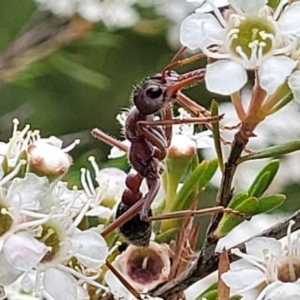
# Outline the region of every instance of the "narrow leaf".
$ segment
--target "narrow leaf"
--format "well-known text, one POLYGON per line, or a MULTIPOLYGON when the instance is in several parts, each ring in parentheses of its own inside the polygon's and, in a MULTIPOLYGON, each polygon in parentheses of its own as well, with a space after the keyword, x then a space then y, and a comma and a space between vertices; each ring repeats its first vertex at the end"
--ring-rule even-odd
POLYGON ((236 162, 239 164, 243 162, 258 159, 266 158, 270 158, 286 154, 300 150, 300 140, 295 140, 283 144, 275 145, 253 153, 248 155, 243 156, 236 162))
POLYGON ((228 208, 235 209, 236 209, 236 207, 240 205, 242 202, 248 198, 249 198, 249 196, 248 192, 242 192, 244 193, 240 193, 235 196, 231 199, 229 203, 228 208))
POLYGON ((213 284, 198 296, 195 300, 204 300, 202 299, 216 300, 218 295, 217 294, 217 287, 218 287, 217 283, 215 283, 213 284))
POLYGON ((195 191, 195 187, 198 192, 199 184, 199 180, 203 178, 204 173, 208 167, 209 163, 206 159, 198 165, 188 177, 185 181, 182 187, 178 193, 177 194, 172 204, 172 208, 168 212, 176 211, 181 210, 188 209, 190 204, 187 207, 185 203, 189 195, 195 191))
MULTIPOLYGON (((212 123, 212 131, 215 147, 216 152, 218 159, 219 166, 222 173, 224 172, 225 167, 224 165, 223 154, 220 141, 220 133, 219 122, 214 122, 216 123, 212 123)), ((211 115, 213 116, 217 116, 219 113, 218 108, 218 104, 214 99, 211 104, 211 115)))
POLYGON ((61 71, 63 73, 64 73, 72 78, 85 83, 91 86, 95 87, 99 89, 103 89, 107 87, 110 83, 110 80, 105 76, 97 72, 87 68, 62 56, 57 56, 54 61, 55 63, 55 67, 61 71))
POLYGON ((279 167, 279 160, 274 160, 270 162, 265 166, 263 168, 256 177, 248 190, 249 196, 261 197, 261 195, 265 192, 272 182, 278 171, 279 167))
POLYGON ((255 179, 248 191, 248 195, 251 196, 257 197, 261 197, 262 195, 268 187, 269 186, 268 183, 270 176, 270 172, 265 172, 265 173, 255 179))
POLYGON ((218 298, 218 293, 217 289, 213 290, 212 290, 202 294, 195 299, 198 300, 204 300, 202 299, 209 300, 217 300, 218 298))
MULTIPOLYGON (((226 214, 225 213, 221 220, 216 231, 216 235, 219 239, 227 234, 235 227, 243 221, 243 219, 238 217, 233 216, 226 214)), ((250 197, 237 206, 236 209, 237 210, 241 212, 246 214, 247 216, 251 216, 256 212, 258 204, 258 199, 254 197, 250 197)))
POLYGON ((255 213, 256 214, 264 213, 272 210, 278 207, 285 201, 286 197, 285 195, 281 194, 278 194, 270 196, 261 198, 258 199, 258 205, 256 210, 255 213))
POLYGON ((178 228, 172 228, 163 232, 155 237, 155 241, 160 244, 162 243, 166 243, 169 244, 171 240, 174 240, 178 234, 178 228))
POLYGON ((210 181, 214 175, 217 169, 218 165, 218 160, 216 159, 209 161, 207 166, 205 170, 202 174, 200 178, 199 177, 198 185, 198 189, 200 190, 206 187, 207 185, 210 181))

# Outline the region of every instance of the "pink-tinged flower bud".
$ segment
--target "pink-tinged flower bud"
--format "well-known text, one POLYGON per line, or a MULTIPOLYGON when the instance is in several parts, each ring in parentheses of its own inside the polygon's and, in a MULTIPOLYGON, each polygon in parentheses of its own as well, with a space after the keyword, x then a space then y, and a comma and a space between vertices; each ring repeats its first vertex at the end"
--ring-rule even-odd
POLYGON ((172 138, 171 144, 169 148, 167 154, 169 158, 178 157, 192 157, 197 154, 197 145, 196 141, 191 138, 184 135, 174 134, 172 138))
POLYGON ((170 247, 166 244, 159 244, 151 241, 149 247, 139 247, 131 245, 119 256, 116 262, 116 266, 127 280, 139 291, 150 291, 160 284, 167 281, 171 270, 170 257, 170 247))
POLYGON ((50 179, 54 179, 58 178, 62 176, 67 172, 70 167, 72 163, 72 158, 66 153, 61 149, 46 142, 42 141, 39 141, 35 143, 28 146, 29 161, 30 171, 40 176, 46 176, 50 179))

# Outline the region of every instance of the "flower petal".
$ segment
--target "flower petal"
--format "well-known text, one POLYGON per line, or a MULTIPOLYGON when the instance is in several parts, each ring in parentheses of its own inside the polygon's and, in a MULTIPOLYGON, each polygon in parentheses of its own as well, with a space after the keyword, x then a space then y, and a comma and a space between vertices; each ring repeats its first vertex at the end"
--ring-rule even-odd
POLYGON ((210 35, 218 35, 219 32, 223 30, 220 24, 214 16, 210 14, 194 13, 185 18, 181 24, 180 33, 180 42, 185 46, 192 50, 205 47, 210 44, 209 39, 210 35), (205 46, 203 43, 205 39, 205 46))
MULTIPOLYGON (((110 291, 114 296, 115 299, 132 299, 133 296, 132 295, 124 286, 114 274, 109 270, 105 273, 105 281, 106 283, 109 287, 110 291)), ((112 264, 115 265, 115 263, 112 264)))
POLYGON ((36 266, 41 260, 45 256, 47 249, 45 245, 34 238, 29 234, 25 232, 21 232, 16 234, 11 235, 5 242, 3 250, 6 257, 9 263, 17 269, 24 271, 26 271, 36 266))
MULTIPOLYGON (((112 159, 122 157, 126 155, 126 153, 125 152, 120 150, 120 149, 116 147, 112 147, 108 156, 109 159, 112 159)), ((129 147, 130 147, 131 144, 130 141, 126 140, 121 141, 123 144, 129 147)))
POLYGON ((294 100, 300 103, 300 70, 293 72, 291 76, 290 76, 288 80, 288 84, 290 87, 292 91, 294 98, 294 100))
POLYGON ((203 13, 210 12, 214 10, 214 7, 209 3, 213 3, 216 7, 223 7, 228 5, 229 4, 227 0, 212 0, 209 2, 208 2, 204 0, 197 1, 193 0, 187 0, 187 2, 198 2, 203 5, 195 10, 197 14, 198 13, 201 12, 203 13))
POLYGON ((266 0, 254 0, 250 1, 240 0, 228 0, 229 3, 238 13, 253 14, 259 11, 267 2, 266 0))
POLYGON ((45 177, 39 177, 31 173, 27 173, 25 177, 21 179, 19 178, 14 179, 11 185, 8 190, 7 198, 16 206, 21 208, 26 209, 42 212, 49 212, 53 204, 53 201, 58 201, 52 195, 48 179, 45 177))
POLYGON ((16 269, 8 262, 3 252, 0 252, 0 267, 1 265, 0 272, 0 285, 7 286, 5 285, 9 285, 16 281, 18 277, 19 277, 25 272, 16 269))
POLYGON ((63 300, 70 299, 79 300, 77 296, 77 283, 75 279, 69 274, 63 271, 56 268, 50 268, 45 271, 43 279, 43 283, 45 292, 53 298, 51 299, 59 300, 63 300))
POLYGON ((275 257, 282 255, 282 246, 280 242, 275 239, 271 238, 258 237, 253 239, 248 242, 246 242, 246 248, 247 254, 258 257, 263 259, 265 257, 264 252, 265 249, 268 249, 275 257))
POLYGON ((237 62, 233 61, 225 60, 221 60, 208 65, 207 64, 207 69, 205 77, 206 85, 209 91, 223 95, 229 95, 240 90, 247 82, 247 74, 245 70, 241 64, 237 62))
POLYGON ((300 17, 299 19, 300 11, 300 2, 298 1, 297 1, 288 6, 286 10, 284 10, 280 17, 278 21, 279 26, 281 27, 283 33, 286 34, 294 34, 299 36, 300 34, 300 17))
POLYGON ((287 77, 291 74, 292 70, 297 66, 297 62, 290 58, 283 56, 272 56, 265 60, 261 65, 258 70, 260 80, 260 84, 263 89, 270 95, 274 94, 280 85, 283 84, 287 77))
POLYGON ((247 291, 256 287, 263 282, 266 281, 266 278, 262 271, 261 271, 257 269, 252 269, 246 268, 248 269, 242 269, 234 271, 231 270, 225 273, 221 276, 226 285, 240 293, 247 291))
POLYGON ((282 283, 274 288, 266 294, 266 299, 279 300, 285 299, 292 300, 296 300, 300 299, 300 287, 299 280, 296 282, 292 282, 294 283, 288 282, 282 283))
POLYGON ((88 267, 96 269, 100 268, 105 262, 106 258, 108 254, 108 248, 106 243, 103 237, 99 234, 95 232, 90 230, 85 230, 87 231, 77 233, 73 236, 72 241, 72 249, 74 252, 76 248, 76 253, 75 255, 81 263, 88 267))

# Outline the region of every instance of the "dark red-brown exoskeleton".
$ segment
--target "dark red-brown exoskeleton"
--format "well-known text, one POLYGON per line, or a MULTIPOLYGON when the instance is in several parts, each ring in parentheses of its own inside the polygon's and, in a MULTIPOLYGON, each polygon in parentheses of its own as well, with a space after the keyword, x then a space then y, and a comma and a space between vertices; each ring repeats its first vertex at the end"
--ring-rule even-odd
MULTIPOLYGON (((182 94, 179 90, 192 84, 203 80, 205 73, 205 69, 200 69, 180 75, 171 69, 199 58, 202 55, 197 55, 185 60, 173 62, 160 73, 145 79, 134 89, 133 96, 134 105, 130 111, 125 123, 125 133, 126 137, 131 143, 130 147, 128 148, 118 141, 98 129, 92 130, 92 135, 101 140, 126 152, 130 163, 137 173, 128 175, 126 182, 127 187, 122 196, 122 198, 117 210, 116 220, 102 232, 103 237, 118 227, 120 234, 124 237, 127 242, 139 246, 148 246, 151 233, 151 223, 149 219, 152 215, 151 204, 157 194, 160 187, 160 176, 163 172, 162 160, 166 157, 166 153, 171 141, 172 133, 172 125, 176 124, 191 123, 205 124, 219 121, 223 116, 212 117, 208 116, 204 116, 205 109, 182 94), (189 119, 172 119, 172 103, 175 101, 187 109, 196 117, 189 119), (140 192, 140 187, 143 180, 145 180, 148 188, 148 192, 145 196, 140 192), (154 120, 154 114, 161 113, 162 120, 154 120)), ((176 55, 174 59, 178 59, 176 55)))

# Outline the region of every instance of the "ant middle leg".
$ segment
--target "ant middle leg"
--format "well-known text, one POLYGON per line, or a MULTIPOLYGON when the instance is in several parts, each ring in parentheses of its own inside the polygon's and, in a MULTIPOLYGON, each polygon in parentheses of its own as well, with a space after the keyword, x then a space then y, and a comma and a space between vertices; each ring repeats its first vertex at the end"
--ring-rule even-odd
POLYGON ((216 207, 200 209, 201 210, 189 210, 173 212, 161 215, 159 215, 153 216, 149 218, 149 221, 153 221, 164 220, 179 218, 188 218, 198 216, 209 215, 219 213, 224 213, 241 218, 247 220, 251 219, 250 218, 250 217, 243 213, 229 208, 226 208, 222 206, 216 206, 216 207))

